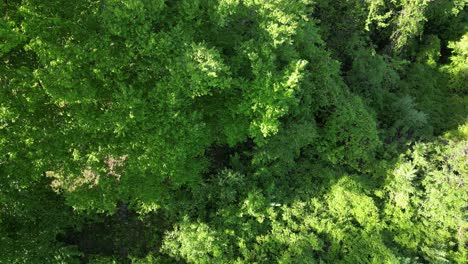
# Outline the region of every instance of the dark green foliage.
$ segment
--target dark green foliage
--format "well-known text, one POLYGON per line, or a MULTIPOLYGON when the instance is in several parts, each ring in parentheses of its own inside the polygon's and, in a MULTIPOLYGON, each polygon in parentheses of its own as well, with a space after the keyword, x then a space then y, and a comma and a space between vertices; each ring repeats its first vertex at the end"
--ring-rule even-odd
POLYGON ((2 255, 0 259, 1 263, 37 263, 40 259, 44 263, 78 263, 76 257, 82 255, 75 247, 67 246, 63 243, 56 241, 56 236, 62 233, 67 228, 71 228, 80 224, 80 218, 73 214, 72 210, 63 204, 63 198, 55 194, 49 189, 44 181, 30 186, 14 186, 15 182, 10 179, 1 178, 0 185, 0 199, 1 203, 0 210, 0 251, 2 255))
POLYGON ((239 1, 235 0, 117 0, 49 1, 0 1, 0 222, 0 263, 401 263, 466 263, 467 145, 467 0, 350 0, 342 1, 308 0, 239 1))

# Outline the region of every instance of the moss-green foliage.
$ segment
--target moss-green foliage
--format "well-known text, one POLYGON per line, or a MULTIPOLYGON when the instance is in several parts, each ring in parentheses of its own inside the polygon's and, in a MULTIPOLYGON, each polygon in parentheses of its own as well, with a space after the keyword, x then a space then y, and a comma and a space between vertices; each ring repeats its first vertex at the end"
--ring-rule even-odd
POLYGON ((285 0, 260 1, 250 0, 115 0, 51 1, 25 0, 0 2, 0 140, 0 262, 11 263, 271 263, 466 263, 466 175, 468 94, 467 89, 467 0, 371 0, 367 1, 285 0))

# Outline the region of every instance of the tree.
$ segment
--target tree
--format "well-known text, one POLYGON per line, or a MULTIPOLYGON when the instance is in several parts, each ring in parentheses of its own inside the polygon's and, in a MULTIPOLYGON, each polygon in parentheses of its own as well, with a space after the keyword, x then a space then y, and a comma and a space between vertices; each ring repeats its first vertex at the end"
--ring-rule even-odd
POLYGON ((287 1, 187 0, 85 0, 76 2, 26 0, 1 2, 0 31, 0 229, 4 262, 160 262, 221 263, 270 262, 333 263, 442 261, 465 262, 462 204, 466 203, 463 192, 465 134, 453 130, 466 122, 466 6, 466 0, 449 1, 407 0, 334 1, 314 0, 287 1), (91 239, 94 250, 81 245, 91 239))

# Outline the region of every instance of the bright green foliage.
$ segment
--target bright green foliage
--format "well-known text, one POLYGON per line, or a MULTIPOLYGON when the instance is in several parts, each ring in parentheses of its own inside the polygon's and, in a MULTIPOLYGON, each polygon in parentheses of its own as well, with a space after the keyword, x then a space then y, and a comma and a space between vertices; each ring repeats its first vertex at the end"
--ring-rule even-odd
POLYGON ((371 30, 371 25, 377 28, 383 28, 392 27, 389 37, 391 41, 389 44, 390 49, 399 52, 407 45, 409 41, 422 31, 423 26, 426 19, 424 14, 430 0, 370 0, 368 3, 368 15, 366 21, 366 30, 371 30))
POLYGON ((402 0, 397 5, 398 8, 401 8, 398 13, 399 13, 395 19, 396 30, 394 30, 391 36, 393 49, 396 51, 400 51, 404 46, 408 44, 409 40, 414 37, 421 33, 425 20, 424 11, 431 0, 402 0))
POLYGON ((395 233, 394 241, 412 255, 418 252, 426 260, 432 263, 455 261, 462 264, 467 257, 466 242, 467 237, 463 230, 466 228, 466 213, 463 209, 468 202, 466 181, 468 174, 467 167, 468 161, 466 153, 467 144, 466 136, 463 140, 451 141, 442 140, 434 143, 414 145, 412 152, 402 156, 400 162, 390 175, 384 188, 388 203, 385 207, 384 218, 390 229, 395 233))
POLYGON ((376 189, 362 182, 368 179, 356 176, 341 176, 341 172, 318 167, 308 168, 312 173, 310 182, 304 181, 300 187, 296 185, 297 200, 287 201, 292 195, 276 190, 275 197, 247 187, 242 182, 248 181, 242 176, 225 170, 207 189, 222 188, 226 192, 213 195, 216 210, 208 216, 209 221, 205 223, 186 218, 166 235, 163 250, 178 259, 183 259, 191 263, 247 263, 274 260, 280 263, 290 263, 296 261, 303 263, 335 262, 344 263, 360 263, 363 258, 375 263, 413 262, 420 258, 432 263, 447 261, 461 263, 466 259, 466 235, 462 231, 466 226, 463 209, 467 201, 465 180, 467 175, 466 136, 464 140, 448 141, 444 139, 433 143, 415 145, 412 150, 402 156, 394 168, 389 169, 387 178, 383 186, 376 189), (313 186, 319 183, 323 189, 313 186), (303 200, 304 194, 310 198, 303 200))
POLYGON ((444 68, 451 76, 449 86, 451 90, 457 93, 463 93, 467 91, 466 85, 466 81, 468 78, 468 32, 460 40, 456 42, 450 42, 448 47, 452 49, 451 64, 444 68))
POLYGON ((466 22, 466 13, 464 10, 468 2, 465 0, 443 0, 439 1, 423 0, 372 0, 366 1, 368 4, 368 14, 366 22, 366 30, 377 29, 383 29, 383 34, 389 38, 388 48, 396 53, 400 53, 407 49, 411 48, 411 45, 427 31, 432 32, 437 31, 437 33, 443 35, 444 40, 455 31, 459 30, 463 31, 467 28, 462 24, 466 22), (435 24, 438 28, 430 28, 435 24))
POLYGON ((466 123, 468 118, 466 0, 342 0, 268 0, 112 0, 52 1, 24 0, 0 2, 0 33, 0 263, 284 263, 465 263, 468 257, 466 252, 467 142, 466 123))

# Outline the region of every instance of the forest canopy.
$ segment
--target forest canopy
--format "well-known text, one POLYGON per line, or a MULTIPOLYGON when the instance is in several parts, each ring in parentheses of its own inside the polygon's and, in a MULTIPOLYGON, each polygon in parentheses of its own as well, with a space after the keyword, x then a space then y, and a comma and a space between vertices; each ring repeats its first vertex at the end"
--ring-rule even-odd
POLYGON ((84 0, 1 0, 0 9, 0 263, 467 263, 468 259, 468 0, 84 0))

